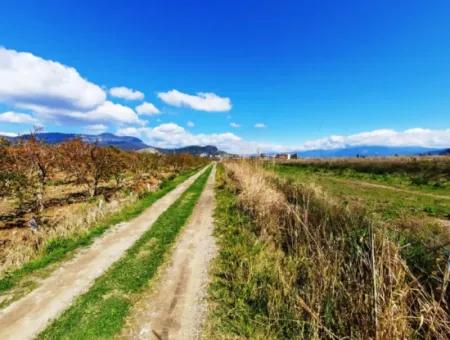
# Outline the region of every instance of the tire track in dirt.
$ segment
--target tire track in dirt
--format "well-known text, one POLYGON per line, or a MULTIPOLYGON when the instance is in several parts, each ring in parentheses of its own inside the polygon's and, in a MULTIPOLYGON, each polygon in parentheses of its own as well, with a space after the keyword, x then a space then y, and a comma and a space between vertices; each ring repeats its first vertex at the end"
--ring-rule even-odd
POLYGON ((420 196, 427 196, 432 198, 439 199, 450 200, 450 196, 440 195, 431 193, 423 192, 412 190, 400 188, 386 185, 368 182, 357 180, 337 178, 338 177, 333 177, 333 180, 335 180, 342 183, 346 183, 368 187, 384 189, 394 191, 412 194, 420 196))
POLYGON ((87 291, 93 283, 95 279, 105 272, 109 267, 123 255, 125 251, 135 243, 144 232, 148 230, 161 214, 182 195, 182 193, 207 169, 205 168, 179 185, 157 201, 140 215, 129 222, 122 223, 111 229, 101 237, 96 240, 89 248, 82 249, 73 259, 65 263, 47 278, 41 282, 40 286, 29 294, 0 311, 0 339, 32 339, 68 307, 77 296, 87 291))
POLYGON ((203 192, 187 224, 180 235, 167 266, 163 270, 158 281, 143 294, 134 306, 119 338, 124 339, 155 339, 159 340, 174 339, 195 339, 200 336, 201 328, 206 309, 205 297, 208 280, 208 271, 209 263, 216 253, 216 247, 213 235, 213 214, 215 206, 214 186, 215 182, 215 167, 214 167, 203 192))

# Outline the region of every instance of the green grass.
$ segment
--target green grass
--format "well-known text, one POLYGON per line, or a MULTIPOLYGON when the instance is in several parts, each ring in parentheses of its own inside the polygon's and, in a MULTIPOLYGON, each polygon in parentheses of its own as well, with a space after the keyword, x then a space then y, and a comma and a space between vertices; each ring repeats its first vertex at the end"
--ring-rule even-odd
POLYGON ((187 189, 185 193, 164 212, 147 232, 127 251, 125 255, 97 280, 87 293, 79 297, 71 307, 58 319, 39 335, 40 339, 99 339, 111 338, 121 330, 124 320, 130 309, 132 302, 155 274, 158 268, 164 261, 165 255, 173 244, 179 232, 191 214, 195 205, 198 200, 211 171, 211 166, 187 189))
MULTIPOLYGON (((374 179, 377 175, 371 176, 367 174, 362 174, 358 177, 352 177, 353 175, 326 170, 315 171, 308 167, 303 167, 284 165, 267 166, 283 177, 291 178, 293 181, 305 183, 313 183, 317 184, 334 197, 340 200, 343 204, 364 206, 367 211, 378 213, 384 220, 389 220, 406 216, 411 216, 419 218, 428 216, 442 218, 450 218, 450 199, 438 198, 420 194, 428 194, 430 190, 423 190, 421 186, 413 188, 417 194, 409 192, 397 191, 385 188, 375 187, 360 185, 357 181, 385 184, 402 189, 410 189, 412 188, 400 185, 391 178, 390 183, 374 179), (348 180, 349 179, 357 179, 356 181, 348 180)), ((439 194, 446 194, 442 190, 439 194)))
MULTIPOLYGON (((47 268, 52 264, 59 262, 68 258, 77 248, 91 245, 95 238, 103 234, 107 229, 116 224, 127 221, 137 216, 159 199, 175 188, 178 185, 194 174, 198 169, 194 170, 186 171, 178 175, 163 182, 157 191, 146 194, 136 202, 111 215, 90 229, 86 233, 72 237, 66 238, 57 238, 49 241, 41 255, 25 264, 18 269, 6 273, 0 280, 0 294, 7 292, 21 284, 31 288, 35 286, 28 281, 30 274, 36 274, 37 271, 42 271, 47 268)), ((8 299, 8 303, 12 302, 8 299)))
MULTIPOLYGON (((216 185, 215 235, 219 249, 219 253, 212 266, 212 281, 209 288, 209 298, 210 306, 204 334, 205 338, 277 339, 286 338, 295 338, 295 333, 298 325, 282 320, 274 320, 269 317, 268 307, 270 294, 274 292, 271 287, 277 286, 277 268, 276 263, 279 258, 278 252, 271 249, 257 237, 258 232, 250 217, 238 207, 235 190, 232 184, 224 179, 224 170, 222 166, 218 166, 216 174, 216 185), (289 325, 289 329, 283 329, 282 323, 289 325)), ((290 319, 290 312, 286 309, 283 318, 290 319)))
MULTIPOLYGON (((323 161, 323 163, 318 162, 310 163, 292 163, 280 164, 286 169, 290 168, 293 170, 300 169, 304 172, 319 175, 361 180, 377 184, 381 184, 394 186, 400 188, 430 193, 440 195, 450 195, 450 180, 442 174, 443 170, 436 171, 436 175, 437 179, 432 180, 428 178, 433 174, 433 170, 428 168, 428 173, 417 171, 413 173, 406 173, 406 167, 411 164, 404 163, 405 171, 403 172, 398 169, 394 172, 390 172, 387 170, 374 168, 372 173, 370 163, 364 165, 364 162, 358 163, 360 167, 352 168, 353 165, 349 162, 342 161, 342 162, 337 161, 331 162, 323 161)), ((398 163, 397 166, 401 166, 402 163, 398 163)))

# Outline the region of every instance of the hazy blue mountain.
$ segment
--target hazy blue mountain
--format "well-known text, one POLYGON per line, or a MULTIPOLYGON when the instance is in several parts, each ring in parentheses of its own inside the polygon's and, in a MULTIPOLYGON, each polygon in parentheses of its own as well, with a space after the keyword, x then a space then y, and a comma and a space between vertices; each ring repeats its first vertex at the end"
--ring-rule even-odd
POLYGON ((442 149, 429 151, 424 153, 424 155, 450 155, 450 148, 445 148, 447 149, 442 149))
MULTIPOLYGON (((41 140, 49 144, 57 144, 72 139, 79 138, 88 143, 96 143, 101 146, 113 146, 125 150, 155 150, 162 153, 170 154, 189 153, 195 155, 199 155, 204 154, 216 156, 218 155, 225 154, 225 152, 218 150, 217 147, 209 145, 205 146, 196 146, 196 145, 179 148, 170 149, 153 147, 146 144, 140 139, 136 137, 126 136, 118 136, 113 134, 107 133, 96 135, 49 132, 50 133, 39 133, 36 135, 37 139, 41 140)), ((4 137, 13 142, 19 139, 29 139, 31 135, 25 135, 18 137, 4 137)))
POLYGON ((424 154, 432 152, 441 151, 437 149, 414 146, 406 147, 401 147, 379 146, 370 145, 366 146, 356 146, 325 150, 321 149, 302 151, 297 152, 300 157, 316 157, 321 158, 344 157, 353 157, 362 156, 366 157, 387 156, 393 156, 397 155, 402 156, 407 156, 424 154))
MULTIPOLYGON (((64 141, 72 139, 79 138, 88 143, 96 143, 101 146, 114 146, 126 150, 136 150, 141 149, 148 146, 138 138, 129 136, 118 136, 109 133, 105 133, 97 135, 82 134, 62 133, 58 133, 50 132, 48 133, 37 133, 36 138, 49 144, 55 144, 60 143, 64 141)), ((8 139, 13 141, 19 139, 19 138, 26 139, 30 138, 30 135, 22 135, 24 136, 10 138, 8 139)))

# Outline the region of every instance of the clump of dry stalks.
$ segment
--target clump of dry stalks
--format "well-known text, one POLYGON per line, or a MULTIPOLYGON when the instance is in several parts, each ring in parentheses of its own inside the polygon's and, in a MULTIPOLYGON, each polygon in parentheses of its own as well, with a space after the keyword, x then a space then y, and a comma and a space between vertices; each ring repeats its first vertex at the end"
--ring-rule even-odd
POLYGON ((54 216, 43 226, 34 231, 29 228, 24 228, 8 233, 5 237, 5 243, 0 250, 0 276, 13 268, 19 267, 34 257, 41 251, 45 249, 48 241, 58 238, 72 238, 85 233, 97 223, 106 217, 118 211, 125 206, 131 204, 136 201, 137 196, 133 194, 129 195, 124 195, 108 202, 101 198, 93 202, 84 202, 65 206, 59 208, 53 212, 54 216))
POLYGON ((400 245, 395 242, 382 224, 370 218, 363 212, 350 210, 329 198, 319 188, 295 184, 279 179, 263 170, 257 163, 245 162, 227 162, 225 166, 228 176, 237 187, 239 207, 250 214, 256 226, 259 238, 273 249, 277 263, 270 284, 260 282, 259 289, 266 292, 268 318, 275 323, 274 327, 285 328, 283 335, 310 338, 367 338, 380 339, 423 338, 446 339, 450 333, 450 324, 447 301, 448 297, 448 268, 446 262, 441 263, 440 284, 433 292, 425 288, 413 274, 402 256, 400 245))

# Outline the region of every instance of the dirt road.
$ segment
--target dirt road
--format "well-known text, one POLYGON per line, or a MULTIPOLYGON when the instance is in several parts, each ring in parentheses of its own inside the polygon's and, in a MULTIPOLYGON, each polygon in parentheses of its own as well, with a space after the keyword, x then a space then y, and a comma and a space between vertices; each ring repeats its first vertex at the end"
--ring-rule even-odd
POLYGON ((185 340, 198 338, 206 306, 204 301, 208 279, 208 266, 216 251, 214 239, 212 235, 213 229, 213 213, 215 205, 214 192, 215 172, 214 168, 189 221, 180 235, 174 250, 168 267, 164 269, 160 278, 155 284, 133 307, 132 311, 119 338, 128 339, 180 339, 185 340))
POLYGON ((69 307, 74 298, 88 290, 94 281, 98 277, 123 255, 123 254, 156 220, 194 181, 206 169, 203 169, 160 199, 136 218, 126 223, 121 224, 110 230, 104 235, 97 239, 91 247, 83 249, 71 260, 65 263, 49 277, 42 281, 41 286, 26 296, 10 305, 0 312, 0 339, 31 339, 46 327, 49 322, 69 307))

